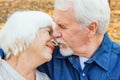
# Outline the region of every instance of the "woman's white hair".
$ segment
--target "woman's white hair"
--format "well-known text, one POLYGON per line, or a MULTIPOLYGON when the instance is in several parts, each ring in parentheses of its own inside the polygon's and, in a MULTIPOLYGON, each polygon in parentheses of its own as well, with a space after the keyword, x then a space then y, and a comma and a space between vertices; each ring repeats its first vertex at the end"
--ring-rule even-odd
POLYGON ((48 14, 38 11, 18 11, 14 13, 8 18, 8 19, 5 25, 0 32, 0 48, 2 48, 5 54, 5 57, 6 59, 10 57, 11 53, 13 53, 13 55, 16 55, 24 50, 29 47, 30 43, 34 40, 40 28, 44 28, 45 27, 50 26, 54 27, 55 25, 52 19, 48 14))
POLYGON ((55 9, 64 10, 66 10, 71 7, 71 3, 74 5, 72 5, 74 9, 74 14, 76 15, 74 15, 76 19, 80 22, 81 26, 83 27, 87 26, 93 22, 96 21, 98 22, 99 26, 97 33, 102 34, 104 34, 105 33, 109 23, 110 17, 110 9, 108 0, 56 0, 55 3, 55 9))

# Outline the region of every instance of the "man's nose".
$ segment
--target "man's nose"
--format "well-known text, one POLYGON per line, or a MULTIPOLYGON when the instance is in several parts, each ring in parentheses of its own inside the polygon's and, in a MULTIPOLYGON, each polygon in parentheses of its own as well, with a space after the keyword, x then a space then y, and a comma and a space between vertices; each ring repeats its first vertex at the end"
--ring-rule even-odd
POLYGON ((60 32, 56 30, 54 30, 52 35, 54 38, 58 38, 62 37, 62 36, 61 32, 60 32))

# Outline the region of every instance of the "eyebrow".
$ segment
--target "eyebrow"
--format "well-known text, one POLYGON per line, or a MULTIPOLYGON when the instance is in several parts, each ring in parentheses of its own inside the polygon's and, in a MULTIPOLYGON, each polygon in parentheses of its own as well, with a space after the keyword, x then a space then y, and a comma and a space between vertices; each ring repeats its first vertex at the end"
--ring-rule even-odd
POLYGON ((50 29, 50 31, 54 31, 53 30, 52 26, 51 26, 46 27, 50 29))

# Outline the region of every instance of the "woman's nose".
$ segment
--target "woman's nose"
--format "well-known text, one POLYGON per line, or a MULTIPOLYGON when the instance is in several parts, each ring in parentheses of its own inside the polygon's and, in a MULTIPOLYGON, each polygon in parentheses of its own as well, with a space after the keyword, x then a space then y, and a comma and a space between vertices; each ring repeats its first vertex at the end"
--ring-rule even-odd
POLYGON ((60 32, 56 30, 54 30, 52 35, 54 39, 55 38, 59 38, 63 36, 62 35, 61 32, 60 32))

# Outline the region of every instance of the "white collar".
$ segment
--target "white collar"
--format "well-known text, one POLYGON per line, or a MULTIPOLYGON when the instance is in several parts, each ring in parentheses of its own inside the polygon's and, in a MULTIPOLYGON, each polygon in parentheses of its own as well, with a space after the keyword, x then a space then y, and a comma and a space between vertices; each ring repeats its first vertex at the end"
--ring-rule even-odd
POLYGON ((81 57, 79 56, 79 58, 82 70, 83 70, 85 66, 84 61, 85 63, 88 59, 89 58, 81 57))
MULTIPOLYGON (((12 75, 15 79, 16 80, 27 80, 25 78, 16 71, 4 60, 2 60, 1 65, 12 75)), ((36 80, 43 80, 44 78, 42 77, 45 77, 41 75, 45 73, 42 73, 37 70, 36 71, 36 80)))
POLYGON ((13 77, 17 80, 25 80, 25 78, 23 77, 17 72, 4 60, 2 60, 2 64, 1 64, 13 77))

